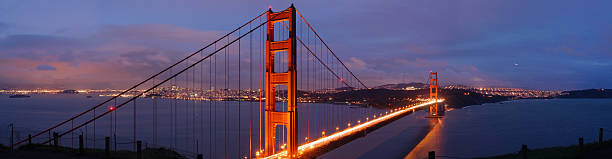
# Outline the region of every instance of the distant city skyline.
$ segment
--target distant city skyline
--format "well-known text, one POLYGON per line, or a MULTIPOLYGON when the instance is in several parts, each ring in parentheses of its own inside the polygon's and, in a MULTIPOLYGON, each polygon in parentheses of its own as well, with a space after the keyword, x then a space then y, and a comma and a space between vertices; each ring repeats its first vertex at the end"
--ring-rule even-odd
POLYGON ((9 0, 0 2, 0 88, 14 88, 101 89, 105 88, 124 89, 144 79, 202 46, 270 7, 276 11, 286 9, 292 2, 303 13, 351 70, 370 87, 388 84, 411 82, 427 82, 428 71, 438 71, 441 85, 454 84, 489 87, 508 87, 543 90, 563 90, 597 88, 612 88, 612 20, 611 1, 598 0, 585 2, 565 0, 557 1, 491 1, 485 0, 463 1, 429 1, 425 0, 407 1, 398 0, 384 1, 271 1, 183 1, 179 2, 158 0, 136 1, 26 1, 9 0))

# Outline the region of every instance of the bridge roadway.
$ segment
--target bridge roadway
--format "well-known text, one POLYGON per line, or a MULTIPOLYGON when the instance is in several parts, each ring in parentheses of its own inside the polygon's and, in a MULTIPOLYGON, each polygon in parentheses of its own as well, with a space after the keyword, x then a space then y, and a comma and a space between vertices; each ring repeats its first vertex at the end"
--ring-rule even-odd
MULTIPOLYGON (((390 121, 396 120, 400 117, 408 114, 419 108, 427 106, 431 104, 435 103, 435 101, 430 101, 424 103, 408 107, 408 106, 396 109, 391 112, 387 114, 365 122, 335 133, 328 136, 322 137, 312 142, 299 146, 298 149, 299 154, 306 158, 315 157, 323 154, 329 151, 355 139, 359 137, 368 130, 372 128, 377 128, 386 124, 390 121)), ((284 158, 286 157, 287 151, 282 151, 264 158, 269 159, 284 158)), ((443 99, 440 99, 436 102, 440 103, 444 101, 443 99)))

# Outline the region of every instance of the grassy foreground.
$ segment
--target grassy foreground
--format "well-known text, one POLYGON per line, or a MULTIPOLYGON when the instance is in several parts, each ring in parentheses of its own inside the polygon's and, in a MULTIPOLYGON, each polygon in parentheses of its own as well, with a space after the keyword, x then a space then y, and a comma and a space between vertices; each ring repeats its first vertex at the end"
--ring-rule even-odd
MULTIPOLYGON (((530 159, 576 159, 580 158, 589 159, 612 159, 612 140, 608 140, 600 144, 596 143, 584 144, 584 152, 581 153, 579 145, 575 145, 564 147, 555 147, 535 149, 527 151, 527 158, 530 159)), ((478 159, 521 159, 523 154, 519 153, 515 153, 503 155, 480 158, 478 159)))
MULTIPOLYGON (((85 152, 81 154, 78 153, 78 149, 74 149, 66 147, 57 147, 35 144, 22 146, 12 152, 7 148, 0 145, 0 158, 15 159, 24 159, 55 158, 78 159, 136 159, 137 157, 136 152, 124 150, 110 152, 110 157, 106 157, 103 149, 85 149, 85 152)), ((142 157, 146 159, 184 159, 185 157, 171 150, 162 148, 146 148, 142 150, 142 157)))

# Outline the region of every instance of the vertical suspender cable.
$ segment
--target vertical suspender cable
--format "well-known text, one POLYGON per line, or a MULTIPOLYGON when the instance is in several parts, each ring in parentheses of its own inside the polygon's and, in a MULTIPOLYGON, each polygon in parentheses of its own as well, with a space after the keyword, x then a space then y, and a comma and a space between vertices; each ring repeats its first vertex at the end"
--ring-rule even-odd
POLYGON ((134 100, 133 103, 134 103, 133 112, 133 150, 136 151, 136 100, 134 100))
MULTIPOLYGON (((241 64, 240 59, 241 55, 241 41, 239 38, 238 43, 238 62, 237 60, 238 66, 238 90, 237 88, 238 94, 238 135, 238 146, 237 144, 238 150, 238 155, 240 158, 241 154, 241 147, 240 149, 241 141, 241 130, 240 132, 241 124, 241 110, 240 106, 241 102, 240 100, 241 96, 241 74, 241 64)), ((239 35, 238 35, 240 38, 240 29, 238 32, 239 35)))
MULTIPOLYGON (((173 84, 171 84, 171 90, 172 98, 169 98, 172 100, 169 100, 170 104, 170 139, 170 147, 173 148, 174 148, 174 112, 174 101, 176 97, 175 89, 175 85, 173 84)), ((173 74, 173 69, 170 69, 170 74, 173 74)), ((175 83, 175 79, 174 82, 170 82, 173 83, 175 83)))
MULTIPOLYGON (((213 133, 213 128, 212 117, 213 113, 212 106, 212 92, 213 94, 212 87, 212 59, 209 59, 209 89, 208 93, 209 99, 209 110, 208 108, 209 114, 209 146, 209 158, 213 158, 213 137, 212 139, 213 133)), ((215 51, 216 49, 216 43, 215 45, 215 51)))
POLYGON ((178 139, 177 136, 177 114, 178 110, 177 109, 179 97, 177 96, 179 95, 178 90, 179 90, 177 80, 178 76, 176 77, 174 77, 174 83, 173 87, 175 88, 174 93, 174 102, 173 109, 174 109, 172 117, 173 117, 173 136, 174 144, 173 146, 176 150, 177 146, 178 139))
MULTIPOLYGON (((96 133, 95 135, 96 129, 96 123, 94 119, 93 124, 93 138, 92 136, 93 142, 93 148, 96 148, 96 133)), ((96 115, 95 115, 96 113, 96 109, 94 109, 93 112, 93 116, 95 119, 96 115)))
MULTIPOLYGON (((299 90, 303 89, 303 73, 301 69, 302 69, 303 62, 302 55, 302 47, 299 47, 300 46, 298 43, 298 46, 300 49, 298 53, 299 55, 299 69, 298 67, 299 75, 300 75, 298 79, 299 85, 299 87, 297 91, 298 93, 298 97, 303 97, 299 90)), ((298 108, 301 110, 304 105, 302 100, 301 104, 298 100, 299 106, 298 108)), ((301 37, 303 33, 302 32, 302 25, 299 25, 299 28, 300 32, 299 37, 301 37)), ((303 118, 304 120, 304 111, 299 111, 303 114, 298 116, 303 118)), ((303 127, 301 128, 298 129, 304 131, 303 127)), ((299 143, 300 139, 298 136, 298 141, 299 143)), ((299 144, 297 145, 302 145, 300 144, 299 144)), ((300 123, 302 123, 301 121, 300 123)), ((303 123, 302 125, 304 125, 303 123)), ((301 134, 303 134, 302 132, 301 134)))
MULTIPOLYGON (((204 145, 204 122, 204 97, 205 91, 203 90, 204 86, 203 88, 204 80, 203 82, 204 77, 203 74, 204 70, 203 67, 204 63, 200 63, 200 89, 199 93, 200 93, 199 99, 200 103, 200 115, 199 113, 200 119, 200 141, 202 141, 202 145, 204 145)), ((200 54, 201 55, 201 59, 204 58, 203 54, 203 50, 200 54)), ((204 146, 202 146, 201 150, 203 153, 204 146)), ((200 150, 199 151, 200 153, 200 150)))
MULTIPOLYGON (((308 96, 309 100, 311 99, 312 99, 312 93, 310 89, 310 56, 309 54, 305 54, 307 55, 306 60, 306 91, 307 91, 309 95, 308 96)), ((307 138, 310 138, 310 131, 309 129, 310 125, 309 120, 313 113, 311 112, 312 110, 312 105, 309 101, 308 103, 308 107, 307 123, 307 138)), ((310 45, 310 34, 311 33, 307 32, 307 46, 310 45)), ((309 141, 309 139, 306 140, 309 141)))
MULTIPOLYGON (((228 124, 227 119, 228 121, 227 115, 228 117, 228 112, 227 108, 228 106, 228 102, 224 100, 224 124, 225 122, 224 129, 224 143, 225 141, 224 148, 224 152, 225 158, 230 158, 227 151, 228 147, 228 137, 227 139, 228 124)), ((227 98, 228 94, 228 82, 229 78, 228 71, 227 65, 228 67, 228 49, 230 47, 227 47, 226 49, 225 47, 224 62, 224 69, 225 73, 224 84, 225 88, 223 91, 223 98, 227 98)), ((227 39, 229 45, 229 36, 227 39)))
MULTIPOLYGON (((217 121, 216 115, 217 115, 216 111, 217 107, 217 100, 215 100, 213 101, 214 105, 214 112, 216 113, 213 113, 213 126, 214 129, 213 134, 213 142, 215 145, 217 144, 216 139, 217 141, 217 124, 216 119, 217 121)), ((211 93, 214 93, 214 98, 217 98, 219 95, 217 84, 217 61, 216 54, 213 59, 214 61, 214 69, 215 73, 213 73, 214 77, 214 84, 215 84, 214 88, 211 93)), ((217 158, 216 153, 217 151, 215 146, 213 146, 213 154, 214 158, 217 158)), ((216 43, 215 46, 215 50, 217 50, 216 47, 216 43)))
MULTIPOLYGON (((117 122, 117 113, 119 112, 113 111, 113 114, 110 115, 114 115, 114 130, 113 134, 114 146, 114 150, 117 151, 117 125, 118 127, 117 122)), ((116 97, 114 100, 114 106, 116 111, 117 102, 116 101, 116 97)))
POLYGON ((195 133, 196 126, 195 117, 196 113, 195 106, 196 104, 195 95, 194 93, 196 92, 195 85, 195 76, 196 76, 195 72, 196 68, 195 67, 190 69, 192 69, 192 83, 191 81, 192 87, 191 91, 191 96, 189 97, 192 104, 192 140, 195 140, 191 143, 194 143, 195 141, 195 146, 192 145, 193 149, 194 147, 194 152, 199 152, 197 148, 198 148, 198 141, 195 137, 196 131, 195 133))
MULTIPOLYGON (((191 145, 188 145, 189 141, 189 130, 188 132, 189 126, 188 114, 189 112, 189 71, 185 71, 185 83, 186 97, 183 97, 183 101, 185 104, 185 112, 184 116, 185 122, 184 140, 185 139, 184 148, 185 150, 189 150, 187 148, 191 145)), ((189 61, 188 62, 187 60, 185 68, 189 66, 189 61)))
MULTIPOLYGON (((265 68, 264 63, 264 53, 265 49, 264 44, 264 34, 263 29, 260 29, 260 59, 261 71, 259 83, 260 84, 259 88, 259 113, 258 111, 259 117, 259 142, 259 146, 258 150, 261 150, 263 147, 262 136, 264 133, 262 130, 262 115, 264 110, 263 108, 262 101, 263 103, 262 92, 265 91, 269 91, 264 89, 263 85, 264 81, 265 68)), ((260 18, 260 22, 261 24, 261 20, 260 18)))
MULTIPOLYGON (((252 67, 253 65, 252 50, 252 34, 253 33, 249 34, 249 78, 250 76, 249 85, 248 98, 250 102, 249 109, 249 153, 248 157, 249 159, 252 158, 252 139, 253 119, 252 115, 253 111, 253 102, 251 97, 252 93, 253 86, 252 79, 253 81, 252 74, 253 72, 252 67)), ((249 24, 249 30, 251 30, 251 24, 249 24)))

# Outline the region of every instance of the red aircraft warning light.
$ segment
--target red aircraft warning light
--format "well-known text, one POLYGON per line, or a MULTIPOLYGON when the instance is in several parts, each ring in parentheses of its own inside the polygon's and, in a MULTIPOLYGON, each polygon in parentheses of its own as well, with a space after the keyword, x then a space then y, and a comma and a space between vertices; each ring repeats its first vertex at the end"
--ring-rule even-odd
POLYGON ((114 111, 116 108, 117 107, 111 106, 109 108, 110 111, 114 111))

